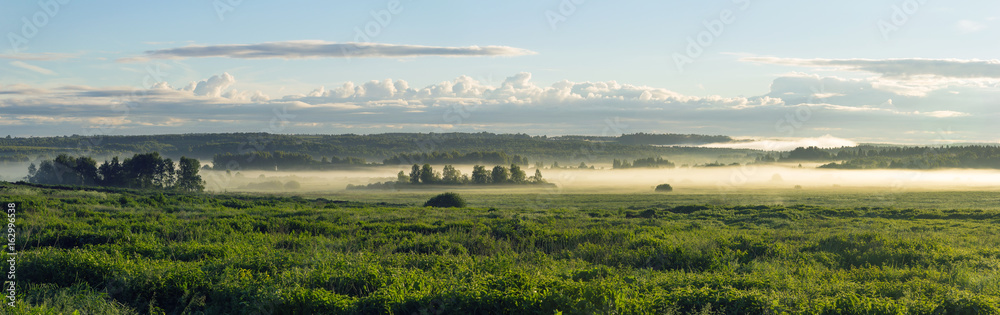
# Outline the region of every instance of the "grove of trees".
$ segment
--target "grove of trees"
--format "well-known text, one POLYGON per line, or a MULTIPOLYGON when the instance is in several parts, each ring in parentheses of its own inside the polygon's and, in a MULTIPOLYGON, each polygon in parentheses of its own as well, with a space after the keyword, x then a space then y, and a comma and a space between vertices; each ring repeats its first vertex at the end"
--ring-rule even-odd
POLYGON ((458 184, 526 184, 545 183, 540 170, 536 169, 534 175, 529 177, 519 165, 511 164, 509 167, 501 165, 494 166, 492 169, 488 169, 484 166, 480 165, 475 165, 471 176, 465 174, 451 165, 445 165, 442 172, 438 172, 429 164, 419 165, 413 164, 409 175, 402 171, 397 174, 397 183, 406 184, 447 184, 451 185, 458 184))
POLYGON ((182 157, 176 165, 171 159, 161 157, 158 152, 136 154, 119 162, 118 156, 98 166, 95 160, 89 157, 74 157, 64 154, 59 155, 55 159, 42 161, 38 166, 32 163, 29 167, 29 173, 25 180, 29 182, 42 184, 122 187, 146 189, 170 189, 186 191, 204 191, 204 182, 199 174, 200 162, 196 159, 182 157))

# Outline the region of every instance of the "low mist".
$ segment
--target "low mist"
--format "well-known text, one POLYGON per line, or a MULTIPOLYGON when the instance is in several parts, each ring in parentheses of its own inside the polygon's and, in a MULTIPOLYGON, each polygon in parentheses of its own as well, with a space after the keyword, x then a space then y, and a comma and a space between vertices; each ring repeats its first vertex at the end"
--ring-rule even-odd
MULTIPOLYGON (((746 165, 742 166, 611 170, 609 165, 596 164, 596 169, 564 168, 560 169, 542 168, 544 180, 557 185, 560 192, 577 193, 633 193, 652 192, 654 186, 661 184, 670 184, 676 193, 692 192, 731 191, 769 189, 831 190, 841 188, 871 188, 901 190, 983 190, 1000 189, 1000 170, 964 169, 932 170, 861 170, 817 169, 815 164, 772 164, 765 166, 746 165)), ((232 172, 228 175, 223 171, 203 171, 202 176, 207 182, 206 188, 211 191, 315 192, 330 192, 343 191, 348 184, 358 185, 396 180, 396 175, 400 170, 409 173, 409 168, 402 166, 387 166, 354 170, 286 172, 262 171, 248 171, 232 172)), ((464 174, 471 174, 473 165, 455 165, 464 174)), ((480 189, 473 186, 458 186, 463 189, 506 190, 495 186, 480 189)), ((525 172, 529 175, 535 172, 535 167, 524 167, 525 172)), ((440 171, 442 166, 435 166, 435 171, 440 171)))

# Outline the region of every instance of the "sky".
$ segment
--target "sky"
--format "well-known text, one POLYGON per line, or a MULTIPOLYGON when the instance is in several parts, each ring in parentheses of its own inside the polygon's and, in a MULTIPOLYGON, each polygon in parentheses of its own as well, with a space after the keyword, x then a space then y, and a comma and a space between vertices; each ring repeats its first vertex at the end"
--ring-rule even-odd
POLYGON ((162 134, 213 132, 260 132, 321 134, 407 132, 493 132, 544 135, 615 135, 639 132, 715 134, 764 139, 810 138, 872 142, 933 144, 1000 141, 995 124, 1000 103, 1000 1, 883 0, 822 2, 781 0, 665 1, 534 0, 530 1, 297 1, 215 0, 151 2, 44 0, 7 2, 0 13, 0 134, 19 136, 162 134))

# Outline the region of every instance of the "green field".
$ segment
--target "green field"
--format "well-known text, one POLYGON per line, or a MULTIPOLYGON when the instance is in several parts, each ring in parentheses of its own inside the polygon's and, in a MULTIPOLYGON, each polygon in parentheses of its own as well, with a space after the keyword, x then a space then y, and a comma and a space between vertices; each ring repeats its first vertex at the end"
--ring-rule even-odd
POLYGON ((314 194, 305 196, 221 195, 111 189, 75 190, 0 183, 0 200, 22 202, 19 219, 18 308, 2 310, 16 314, 161 314, 500 314, 941 314, 1000 314, 1000 239, 996 226, 1000 221, 1000 196, 994 192, 897 192, 866 190, 769 190, 722 193, 707 190, 673 194, 566 194, 523 191, 460 191, 469 203, 468 209, 419 207, 436 192, 314 194))

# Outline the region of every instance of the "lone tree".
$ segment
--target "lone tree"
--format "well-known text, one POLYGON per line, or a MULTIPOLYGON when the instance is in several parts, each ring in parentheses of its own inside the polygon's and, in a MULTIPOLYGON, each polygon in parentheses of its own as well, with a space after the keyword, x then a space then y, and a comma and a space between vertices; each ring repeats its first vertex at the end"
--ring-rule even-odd
POLYGON ((447 208, 449 207, 462 208, 466 206, 466 201, 462 197, 455 193, 447 192, 433 197, 427 201, 424 205, 426 207, 438 207, 447 208))
POLYGON ((668 184, 660 184, 655 187, 655 192, 670 192, 674 189, 668 184))

